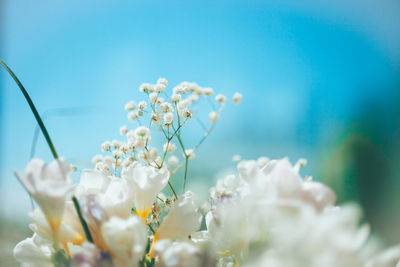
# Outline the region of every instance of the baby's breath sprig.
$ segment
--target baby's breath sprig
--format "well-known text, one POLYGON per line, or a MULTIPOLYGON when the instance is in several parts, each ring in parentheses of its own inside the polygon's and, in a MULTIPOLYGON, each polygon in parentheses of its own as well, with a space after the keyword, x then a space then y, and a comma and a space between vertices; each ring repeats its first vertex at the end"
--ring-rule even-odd
MULTIPOLYGON (((168 81, 164 78, 159 78, 156 84, 144 83, 139 88, 146 98, 136 103, 132 100, 126 103, 124 108, 128 113, 127 117, 132 122, 137 123, 137 127, 130 130, 126 125, 120 126, 120 134, 126 137, 127 141, 107 141, 102 144, 102 152, 110 154, 103 157, 96 156, 93 161, 97 169, 109 174, 117 175, 133 164, 141 164, 161 170, 166 164, 170 172, 170 179, 178 170, 184 166, 182 195, 185 191, 189 165, 189 160, 195 159, 195 153, 213 130, 225 105, 226 97, 218 93, 213 100, 211 96, 215 93, 212 88, 203 88, 195 83, 183 82, 173 88, 170 94, 166 91, 168 81), (200 141, 192 148, 188 149, 182 139, 183 129, 194 116, 204 131, 200 141), (208 116, 210 123, 208 127, 200 120, 198 103, 201 98, 206 98, 212 110, 208 116), (165 140, 161 151, 152 145, 152 134, 154 130, 159 131, 165 140), (178 146, 181 151, 184 159, 184 164, 179 164, 179 159, 175 154, 178 146)), ((234 103, 240 103, 241 95, 237 92, 233 97, 234 103)), ((177 194, 170 181, 168 182, 176 200, 177 194)))

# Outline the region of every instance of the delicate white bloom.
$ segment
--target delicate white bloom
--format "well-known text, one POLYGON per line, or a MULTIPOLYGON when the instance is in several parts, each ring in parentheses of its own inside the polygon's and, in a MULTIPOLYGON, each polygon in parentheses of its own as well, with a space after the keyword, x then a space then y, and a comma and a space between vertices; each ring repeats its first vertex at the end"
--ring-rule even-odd
POLYGON ((210 97, 213 93, 213 89, 211 88, 203 88, 203 93, 206 97, 210 97))
POLYGON ((172 242, 169 240, 161 240, 155 244, 155 255, 158 256, 158 260, 161 265, 167 267, 182 267, 186 266, 199 267, 203 266, 202 256, 200 249, 192 243, 186 242, 172 242))
POLYGON ((168 152, 169 153, 173 153, 176 149, 177 148, 175 144, 171 143, 166 143, 165 145, 164 143, 163 150, 168 152))
POLYGON ((180 101, 177 105, 178 109, 183 109, 187 107, 191 104, 191 101, 188 99, 184 99, 180 101))
POLYGON ((168 112, 164 114, 164 121, 166 124, 170 124, 174 121, 173 120, 174 117, 172 112, 168 112))
POLYGON ((138 106, 139 110, 143 110, 146 109, 147 105, 148 104, 144 101, 140 101, 138 104, 138 106))
POLYGON ((294 167, 294 168, 297 172, 302 168, 307 165, 307 160, 303 158, 300 158, 296 163, 294 167))
POLYGON ((240 162, 241 158, 241 156, 239 155, 235 155, 232 157, 232 161, 235 163, 236 163, 240 162))
POLYGON ((224 95, 220 94, 219 94, 215 96, 215 100, 219 103, 221 104, 225 103, 226 99, 226 97, 224 95))
POLYGON ((162 119, 159 113, 157 112, 152 112, 152 122, 155 124, 160 125, 162 121, 162 119))
POLYGON ((142 92, 153 92, 154 90, 154 85, 147 83, 143 83, 142 85, 141 83, 140 90, 142 92))
POLYGON ((242 99, 242 94, 241 94, 237 92, 233 95, 233 99, 234 103, 238 104, 241 103, 242 99))
POLYGON ((124 136, 128 133, 128 129, 127 126, 123 125, 125 126, 121 126, 120 129, 120 134, 124 136))
POLYGON ((108 151, 111 149, 111 142, 107 141, 103 143, 102 146, 102 150, 103 152, 108 151))
POLYGON ((130 101, 125 105, 124 109, 125 107, 125 110, 129 110, 130 111, 134 110, 135 106, 136 105, 134 101, 130 101))
POLYGON ((157 99, 158 95, 158 94, 154 92, 149 94, 149 99, 150 103, 155 103, 157 99))
POLYGON ((135 121, 137 118, 138 117, 138 113, 134 111, 130 111, 132 112, 129 112, 127 116, 130 121, 135 121))
POLYGON ((113 157, 117 159, 121 158, 123 154, 121 150, 114 150, 112 153, 113 157))
POLYGON ((164 113, 171 112, 173 111, 173 107, 170 103, 166 102, 162 103, 160 105, 160 111, 164 113))
POLYGON ((187 149, 186 151, 185 149, 185 153, 187 157, 187 158, 191 160, 195 158, 195 153, 193 149, 187 149))
POLYGON ((123 178, 127 180, 128 184, 132 187, 134 194, 135 201, 134 202, 136 211, 144 221, 145 221, 151 209, 151 207, 157 194, 165 187, 168 182, 170 174, 168 170, 165 166, 159 170, 149 166, 142 166, 139 164, 131 164, 123 173, 123 178))
POLYGON ((111 165, 113 161, 113 157, 109 156, 105 156, 103 159, 103 162, 108 165, 111 165))
POLYGON ((200 227, 202 216, 197 207, 195 203, 195 198, 192 192, 188 191, 176 201, 174 202, 168 214, 164 219, 157 231, 154 238, 157 240, 168 239, 188 239, 188 236, 198 230, 200 227))
POLYGON ((173 94, 170 98, 171 101, 175 103, 178 103, 181 99, 181 95, 179 94, 173 94))
POLYGON ((166 87, 164 84, 156 84, 154 88, 154 91, 158 93, 161 93, 165 91, 166 87))
POLYGON ((158 97, 155 103, 155 104, 159 106, 160 105, 163 103, 164 103, 165 99, 164 101, 164 98, 160 97, 158 97))
POLYGON ((51 260, 51 256, 53 252, 52 247, 51 249, 51 244, 47 242, 41 238, 35 233, 33 236, 22 241, 18 243, 14 249, 13 253, 16 260, 22 264, 26 264, 26 266, 38 266, 49 267, 53 266, 51 260))
POLYGON ((175 156, 173 155, 169 157, 168 160, 168 165, 172 167, 177 165, 179 163, 179 159, 175 156))
POLYGON ((168 84, 168 80, 165 78, 158 78, 157 83, 157 84, 161 84, 165 86, 166 88, 168 84))
POLYGON ((138 216, 133 216, 127 219, 122 219, 117 217, 113 217, 108 221, 102 225, 101 230, 104 240, 107 244, 111 252, 115 256, 114 260, 118 266, 137 266, 145 251, 147 243, 147 233, 145 226, 138 216))
POLYGON ((188 101, 189 99, 191 103, 197 102, 199 100, 200 96, 197 94, 193 94, 189 96, 188 99, 188 101))
POLYGON ((129 147, 127 143, 121 143, 120 150, 121 153, 126 154, 128 153, 129 149, 129 147))
POLYGON ((219 113, 215 111, 211 111, 209 114, 209 118, 212 123, 216 123, 219 119, 219 113))
POLYGON ((386 249, 367 261, 365 267, 390 267, 394 266, 399 267, 400 265, 400 245, 397 245, 397 246, 386 249))
POLYGON ((257 160, 257 164, 258 164, 260 168, 262 168, 267 165, 268 161, 269 163, 269 158, 265 157, 259 157, 257 160))
POLYGON ((121 142, 117 140, 112 140, 112 145, 115 149, 119 149, 119 148, 121 144, 121 142))
POLYGON ((97 164, 97 163, 102 161, 102 155, 100 154, 98 154, 94 156, 93 157, 91 161, 93 164, 97 164))
POLYGON ((54 160, 49 164, 47 166, 42 160, 35 158, 30 161, 27 166, 24 173, 15 172, 17 177, 25 188, 36 202, 45 215, 48 222, 55 235, 56 235, 62 220, 66 198, 73 188, 73 186, 69 181, 69 176, 72 170, 69 164, 62 158, 54 160))
POLYGON ((139 139, 145 140, 149 137, 150 133, 150 129, 144 126, 140 126, 135 129, 135 137, 139 139))
POLYGON ((186 120, 192 119, 191 118, 193 113, 192 112, 190 109, 186 108, 187 109, 184 109, 181 116, 186 120))

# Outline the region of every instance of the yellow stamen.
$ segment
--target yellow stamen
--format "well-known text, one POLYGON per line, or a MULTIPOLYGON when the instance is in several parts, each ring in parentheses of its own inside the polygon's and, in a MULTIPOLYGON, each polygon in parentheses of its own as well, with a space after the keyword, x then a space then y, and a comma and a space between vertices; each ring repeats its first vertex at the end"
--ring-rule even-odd
POLYGON ((145 222, 146 224, 146 220, 151 210, 151 208, 149 208, 143 211, 140 211, 136 210, 137 215, 141 217, 144 223, 145 222))

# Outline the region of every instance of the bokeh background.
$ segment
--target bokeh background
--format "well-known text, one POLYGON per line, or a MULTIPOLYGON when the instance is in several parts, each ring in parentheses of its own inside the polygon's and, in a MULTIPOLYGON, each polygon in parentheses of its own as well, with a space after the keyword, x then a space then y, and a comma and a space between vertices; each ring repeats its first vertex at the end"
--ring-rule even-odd
MULTIPOLYGON (((400 72, 400 2, 396 0, 354 0, 224 1, 58 1, 2 0, 0 6, 0 55, 18 75, 30 94, 40 113, 44 114, 45 122, 59 153, 80 169, 90 166, 90 158, 99 152, 102 141, 119 138, 119 127, 125 124, 129 126, 123 106, 129 99, 142 100, 137 88, 143 82, 155 82, 158 77, 166 77, 172 86, 184 80, 197 82, 201 86, 209 87, 230 97, 237 91, 244 93, 243 103, 239 106, 229 103, 213 133, 197 152, 196 160, 191 162, 189 188, 201 194, 214 182, 219 173, 233 169, 232 156, 237 153, 247 160, 263 156, 279 158, 288 156, 294 164, 299 157, 307 158, 309 163, 302 173, 329 184, 337 191, 339 202, 356 201, 363 207, 365 220, 371 223, 373 231, 387 244, 400 243, 400 72)), ((16 243, 30 234, 27 226, 31 204, 29 198, 13 175, 13 170, 22 170, 31 156, 32 141, 36 124, 27 104, 11 78, 1 69, 0 74, 0 158, 0 266, 11 266, 16 264, 12 259, 11 252, 16 243)), ((35 155, 47 160, 52 159, 49 150, 40 134, 35 155)), ((189 146, 202 136, 198 126, 192 125, 185 134, 189 146)))

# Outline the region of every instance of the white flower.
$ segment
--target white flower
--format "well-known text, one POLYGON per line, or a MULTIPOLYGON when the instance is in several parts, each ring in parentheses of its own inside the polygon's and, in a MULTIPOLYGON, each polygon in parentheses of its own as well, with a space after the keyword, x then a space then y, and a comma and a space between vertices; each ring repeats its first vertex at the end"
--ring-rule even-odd
POLYGON ((120 134, 124 136, 128 133, 128 129, 127 126, 123 125, 125 126, 121 126, 120 129, 120 134))
POLYGON ((226 97, 224 95, 220 94, 219 94, 215 96, 215 100, 219 103, 221 104, 225 103, 226 97))
POLYGON ((91 160, 93 164, 95 164, 102 161, 102 155, 100 154, 96 154, 98 155, 93 156, 92 160, 91 160))
POLYGON ((145 109, 146 109, 147 105, 148 104, 144 101, 140 101, 138 104, 139 111, 140 109, 141 111, 145 109))
POLYGON ((138 115, 135 111, 130 111, 132 112, 129 112, 127 116, 130 121, 135 121, 137 119, 138 115))
POLYGON ((54 160, 49 164, 47 166, 42 160, 35 158, 30 161, 27 166, 24 173, 21 174, 16 172, 16 175, 25 188, 36 202, 45 215, 47 220, 55 235, 57 235, 58 230, 61 223, 64 211, 65 202, 67 195, 72 191, 73 186, 69 181, 69 176, 72 171, 70 165, 62 158, 54 160))
POLYGON ((241 94, 237 92, 233 95, 233 99, 234 103, 239 104, 242 100, 242 94, 241 94))
POLYGON ((163 150, 168 152, 169 153, 173 153, 176 149, 177 148, 175 144, 171 143, 166 143, 165 145, 164 143, 163 150))
POLYGON ((269 161, 269 158, 265 157, 260 157, 257 159, 257 163, 259 166, 261 168, 265 166, 266 166, 269 161))
POLYGON ((216 123, 219 119, 219 113, 215 111, 211 111, 209 114, 209 118, 212 123, 216 123))
POLYGON ((173 155, 169 157, 168 160, 168 165, 172 167, 177 165, 179 163, 179 159, 175 156, 173 155))
POLYGON ((187 120, 191 119, 192 115, 193 114, 191 110, 187 108, 186 107, 183 111, 181 116, 186 120, 187 120))
POLYGON ((159 83, 155 85, 154 90, 155 92, 160 93, 164 92, 166 88, 167 87, 163 84, 159 84, 159 83))
POLYGON ((149 137, 150 133, 150 129, 144 126, 140 126, 135 129, 135 137, 139 139, 145 140, 149 137))
POLYGON ((197 207, 195 203, 195 199, 193 193, 188 190, 184 195, 180 197, 176 202, 174 202, 168 214, 164 219, 157 231, 155 235, 155 240, 170 239, 187 239, 189 235, 197 231, 200 227, 202 216, 197 207))
POLYGON ((193 149, 189 149, 185 150, 186 157, 190 160, 194 159, 195 157, 195 153, 193 149))
POLYGON ((135 201, 134 202, 136 210, 140 217, 145 221, 147 217, 151 210, 152 205, 157 194, 165 187, 168 182, 170 174, 168 170, 165 166, 159 170, 149 166, 143 166, 136 163, 128 167, 123 173, 123 178, 127 180, 133 191, 135 201))
POLYGON ((14 249, 13 253, 16 260, 22 264, 26 264, 26 266, 37 266, 50 267, 54 265, 51 262, 51 256, 53 252, 52 247, 51 249, 51 244, 47 242, 41 238, 35 233, 33 236, 22 241, 18 243, 14 249))
POLYGON ((239 163, 241 159, 241 156, 239 155, 235 155, 232 157, 232 161, 235 163, 239 163))
POLYGON ((181 95, 179 94, 173 94, 170 98, 171 101, 175 103, 178 103, 181 99, 181 95))
POLYGON ((160 111, 164 113, 171 112, 173 111, 173 108, 171 104, 167 102, 164 102, 160 104, 160 111))
POLYGON ((127 219, 122 219, 117 217, 113 217, 108 221, 102 225, 101 230, 104 240, 111 251, 111 254, 115 256, 114 259, 117 266, 137 266, 145 251, 147 243, 147 234, 146 227, 138 216, 132 216, 127 219))
POLYGON ((153 92, 154 90, 154 85, 148 83, 144 83, 140 85, 140 91, 143 92, 153 92))
POLYGON ((172 242, 169 240, 162 240, 157 242, 154 249, 155 253, 158 258, 158 262, 163 266, 168 267, 182 267, 186 266, 199 267, 203 264, 201 256, 202 256, 200 249, 192 243, 186 242, 172 242))
POLYGON ((165 78, 160 78, 162 77, 158 78, 157 83, 157 84, 161 84, 165 86, 165 88, 168 84, 168 80, 165 78))
POLYGON ((213 89, 211 88, 203 88, 203 94, 207 97, 211 96, 213 93, 213 89))
POLYGON ((102 150, 103 152, 108 151, 111 149, 111 142, 107 141, 103 143, 102 146, 102 150))
POLYGON ((168 112, 164 114, 164 122, 167 124, 171 124, 173 121, 174 117, 172 112, 168 112))
POLYGON ((158 94, 154 92, 150 94, 149 95, 149 99, 150 103, 155 103, 157 99, 158 94))
POLYGON ((134 110, 135 106, 136 105, 134 101, 129 101, 125 106, 125 110, 129 110, 130 111, 134 110))

